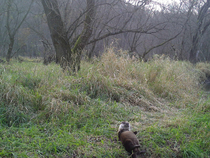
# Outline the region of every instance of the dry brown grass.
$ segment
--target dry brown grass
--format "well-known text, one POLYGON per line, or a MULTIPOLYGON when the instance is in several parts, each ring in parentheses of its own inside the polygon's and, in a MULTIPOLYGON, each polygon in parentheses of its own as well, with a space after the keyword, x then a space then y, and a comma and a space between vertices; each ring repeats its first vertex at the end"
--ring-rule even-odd
POLYGON ((135 104, 141 100, 140 98, 148 98, 143 102, 151 102, 152 100, 157 103, 158 98, 164 98, 167 100, 173 101, 175 106, 179 107, 183 107, 187 104, 191 104, 196 103, 197 99, 198 92, 200 88, 199 78, 200 76, 199 72, 192 68, 194 66, 187 62, 181 62, 172 60, 163 56, 156 56, 151 60, 147 63, 136 60, 129 58, 126 52, 120 52, 117 54, 125 54, 120 56, 119 56, 114 53, 113 48, 108 48, 101 58, 100 62, 96 62, 94 66, 90 70, 87 76, 88 82, 92 84, 91 90, 96 89, 103 91, 107 90, 111 92, 108 93, 114 92, 120 95, 124 95, 134 102, 135 104), (128 94, 124 90, 131 91, 133 92, 128 94), (177 101, 180 105, 175 105, 177 101))

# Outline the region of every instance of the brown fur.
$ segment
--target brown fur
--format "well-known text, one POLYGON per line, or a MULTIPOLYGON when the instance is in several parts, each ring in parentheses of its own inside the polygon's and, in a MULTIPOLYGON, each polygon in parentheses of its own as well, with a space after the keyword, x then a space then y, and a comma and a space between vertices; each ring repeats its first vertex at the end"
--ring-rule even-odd
POLYGON ((122 143, 128 153, 129 152, 131 155, 132 153, 132 158, 136 158, 138 154, 139 156, 140 154, 140 153, 139 146, 140 148, 139 142, 134 132, 130 131, 130 128, 127 128, 127 125, 125 129, 123 127, 125 126, 122 126, 122 124, 125 124, 125 122, 122 122, 122 123, 120 127, 119 126, 118 135, 119 139, 122 143))

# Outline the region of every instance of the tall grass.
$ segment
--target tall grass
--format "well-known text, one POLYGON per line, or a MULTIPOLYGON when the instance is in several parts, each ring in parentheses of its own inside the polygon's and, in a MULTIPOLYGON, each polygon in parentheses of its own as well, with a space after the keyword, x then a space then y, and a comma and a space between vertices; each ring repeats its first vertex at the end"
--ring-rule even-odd
MULTIPOLYGON (((163 56, 155 56, 155 58, 146 63, 128 57, 125 51, 118 54, 125 54, 122 56, 117 56, 110 47, 104 54, 99 62, 94 65, 89 72, 87 77, 89 83, 96 84, 95 86, 98 90, 97 91, 101 88, 102 93, 104 93, 104 87, 106 87, 105 89, 120 95, 126 90, 141 91, 140 95, 143 95, 150 100, 155 100, 151 98, 160 97, 175 102, 174 106, 175 105, 179 107, 184 106, 190 104, 196 103, 198 93, 201 87, 199 81, 201 74, 197 69, 193 68, 193 65, 187 62, 181 62, 172 60, 163 56), (180 105, 176 105, 178 100, 179 104, 180 105), (100 84, 97 80, 99 80, 100 84)), ((94 87, 91 88, 94 89, 94 87)))
POLYGON ((14 61, 10 65, 4 64, 0 64, 0 157, 127 157, 127 154, 121 145, 117 140, 117 127, 120 122, 125 120, 130 121, 133 126, 133 130, 139 131, 137 136, 140 140, 141 150, 146 150, 145 157, 208 157, 210 153, 208 136, 210 127, 209 120, 210 101, 207 93, 202 92, 200 84, 206 74, 202 68, 209 67, 207 63, 200 63, 195 66, 187 62, 175 61, 163 56, 156 56, 147 62, 142 62, 137 59, 129 57, 127 53, 120 50, 118 52, 113 48, 108 48, 100 59, 95 59, 90 63, 83 61, 81 71, 71 77, 56 64, 52 64, 45 66, 40 63, 33 63, 31 60, 20 63, 14 61))

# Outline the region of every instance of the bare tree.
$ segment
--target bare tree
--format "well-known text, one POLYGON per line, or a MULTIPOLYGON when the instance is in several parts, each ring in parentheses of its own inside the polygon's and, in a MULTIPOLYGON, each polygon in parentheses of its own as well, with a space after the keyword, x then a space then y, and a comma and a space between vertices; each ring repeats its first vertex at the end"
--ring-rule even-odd
POLYGON ((17 33, 21 25, 22 25, 26 18, 29 13, 29 12, 31 8, 31 6, 34 0, 32 0, 28 9, 25 14, 19 22, 18 19, 21 18, 20 15, 21 13, 16 6, 13 8, 14 1, 12 0, 8 0, 7 3, 7 13, 6 24, 6 28, 8 33, 9 39, 9 47, 6 55, 6 59, 8 63, 14 54, 12 55, 13 48, 15 40, 15 36, 17 33), (11 13, 15 7, 16 8, 15 15, 17 16, 15 20, 15 21, 12 22, 12 19, 14 19, 14 17, 11 17, 11 13))
POLYGON ((65 6, 56 0, 48 1, 50 0, 41 0, 47 17, 52 39, 56 52, 57 63, 58 61, 65 70, 66 66, 70 67, 72 71, 78 71, 80 68, 80 63, 82 51, 88 45, 93 44, 89 53, 89 58, 91 58, 93 50, 98 46, 102 44, 104 40, 110 41, 114 39, 119 39, 120 45, 124 49, 130 47, 129 50, 133 52, 134 51, 140 55, 142 53, 141 57, 145 57, 150 51, 167 43, 176 38, 179 34, 179 31, 173 36, 164 39, 161 43, 151 46, 144 52, 137 50, 137 47, 139 47, 143 40, 142 35, 148 35, 156 37, 158 33, 164 31, 168 21, 154 21, 154 14, 145 7, 150 1, 149 0, 141 1, 134 1, 137 3, 134 5, 124 0, 99 0, 96 2, 93 0, 89 0, 67 1, 65 6), (84 10, 78 13, 78 8, 75 13, 73 8, 71 8, 71 5, 75 5, 76 2, 84 10), (61 13, 59 7, 62 6, 63 8, 61 13), (73 18, 72 15, 77 15, 73 18), (57 47, 61 47, 58 50, 57 47), (84 5, 85 1, 87 3, 84 5))
MULTIPOLYGON (((60 63, 63 68, 70 67, 72 71, 78 71, 80 68, 80 63, 82 50, 87 49, 89 51, 88 55, 90 59, 94 52, 103 52, 104 47, 109 44, 115 39, 117 39, 119 45, 122 49, 126 49, 132 52, 136 52, 142 59, 152 53, 169 53, 174 56, 179 56, 175 59, 181 59, 184 55, 186 57, 189 51, 185 51, 190 47, 190 32, 194 32, 194 25, 190 26, 193 22, 196 16, 196 12, 193 12, 196 4, 193 0, 188 3, 184 0, 181 4, 166 6, 162 6, 162 11, 155 11, 146 5, 153 2, 145 0, 146 1, 137 0, 135 5, 124 0, 100 0, 96 1, 86 0, 87 1, 82 0, 72 1, 42 0, 42 2, 47 18, 53 42, 56 52, 57 62, 60 63), (56 50, 56 44, 62 46, 56 50), (60 38, 55 39, 56 36, 60 38)), ((202 24, 202 26, 203 34, 207 28, 202 24)), ((202 23, 206 24, 207 17, 202 23)))
POLYGON ((7 58, 11 58, 17 52, 22 55, 28 55, 33 56, 42 55, 44 51, 43 43, 53 47, 46 52, 56 54, 56 62, 60 64, 63 69, 69 68, 73 71, 78 71, 80 68, 80 61, 86 52, 90 59, 93 55, 100 56, 104 49, 111 44, 118 48, 126 50, 133 55, 138 55, 138 57, 147 59, 153 54, 166 54, 175 59, 185 60, 189 60, 189 57, 197 60, 198 53, 199 55, 199 60, 206 60, 209 58, 208 51, 210 49, 209 42, 209 9, 208 9, 209 0, 180 0, 180 3, 165 5, 153 1, 145 0, 135 0, 135 5, 133 0, 99 0, 95 1, 87 0, 61 0, 45 0, 37 1, 31 7, 31 9, 27 16, 27 19, 23 19, 28 10, 20 6, 24 1, 28 3, 23 5, 28 7, 32 0, 1 0, 4 2, 0 8, 0 15, 1 19, 0 30, 0 47, 1 55, 6 54, 7 58), (40 5, 44 6, 45 16, 40 5), (158 4, 161 9, 157 10, 155 9, 158 4), (154 8, 150 7, 154 4, 154 8))
POLYGON ((188 2, 184 0, 180 2, 179 13, 180 11, 180 9, 181 11, 183 6, 185 7, 186 5, 188 10, 187 13, 185 9, 183 14, 183 12, 180 13, 180 14, 184 16, 185 17, 186 17, 184 21, 183 22, 183 32, 181 38, 181 46, 178 54, 177 55, 177 56, 179 60, 183 60, 183 56, 187 42, 187 38, 189 38, 189 36, 187 32, 188 32, 191 18, 193 14, 193 8, 196 4, 196 1, 190 1, 188 2))
POLYGON ((6 5, 6 1, 2 1, 0 7, 0 17, 1 21, 0 26, 0 56, 5 56, 5 48, 7 41, 7 31, 5 27, 6 23, 5 17, 6 9, 5 10, 7 3, 6 5))
POLYGON ((62 19, 61 14, 59 10, 59 6, 57 0, 43 0, 41 1, 45 11, 47 17, 48 25, 50 29, 52 41, 56 51, 56 61, 60 64, 63 69, 69 68, 74 72, 79 70, 80 68, 80 63, 81 53, 83 49, 86 45, 92 33, 92 29, 91 25, 94 18, 95 12, 95 0, 86 0, 87 5, 86 10, 86 16, 84 22, 84 27, 82 32, 75 38, 73 43, 69 43, 69 39, 67 36, 68 32, 65 28, 64 23, 62 19))
POLYGON ((48 26, 50 30, 51 34, 51 36, 56 53, 56 63, 58 63, 60 64, 62 68, 66 69, 67 66, 69 66, 69 64, 71 57, 72 51, 71 53, 71 48, 69 44, 65 28, 64 29, 64 24, 62 20, 60 12, 58 7, 58 3, 57 0, 41 0, 47 18, 48 26))
POLYGON ((189 59, 192 63, 196 63, 197 61, 197 57, 199 52, 198 49, 200 40, 203 35, 204 35, 210 24, 210 18, 206 15, 209 14, 209 11, 208 11, 210 7, 210 0, 207 0, 203 5, 201 8, 198 13, 197 22, 197 27, 194 34, 192 41, 192 47, 190 51, 190 55, 189 59))
POLYGON ((181 28, 177 29, 177 31, 172 34, 168 31, 170 27, 172 22, 164 17, 160 14, 155 15, 155 11, 154 11, 146 6, 150 1, 134 1, 139 5, 135 5, 128 3, 130 1, 112 1, 110 0, 107 6, 107 1, 101 4, 101 6, 97 9, 97 13, 96 18, 97 20, 94 26, 94 31, 93 36, 90 40, 88 44, 93 44, 91 48, 91 52, 89 54, 89 58, 93 55, 90 55, 93 49, 97 47, 96 45, 102 45, 102 40, 107 39, 111 41, 113 40, 113 37, 118 40, 118 44, 122 49, 126 49, 130 52, 135 52, 139 57, 143 58, 153 50, 162 46, 168 43, 177 38, 180 34, 181 28), (149 45, 151 40, 157 41, 149 45), (143 52, 143 44, 146 48, 143 52), (167 35, 167 36, 164 35, 164 31, 167 35), (162 16, 162 19, 158 18, 162 16), (169 32, 168 35, 166 32, 169 32))
POLYGON ((95 0, 86 0, 87 4, 87 8, 86 11, 87 11, 85 20, 84 21, 84 27, 82 32, 76 40, 76 42, 72 50, 72 54, 73 53, 75 57, 74 56, 75 61, 73 63, 73 71, 75 71, 75 67, 78 70, 80 70, 80 66, 81 56, 82 51, 87 44, 91 36, 93 31, 92 24, 93 23, 96 10, 95 5, 95 0))

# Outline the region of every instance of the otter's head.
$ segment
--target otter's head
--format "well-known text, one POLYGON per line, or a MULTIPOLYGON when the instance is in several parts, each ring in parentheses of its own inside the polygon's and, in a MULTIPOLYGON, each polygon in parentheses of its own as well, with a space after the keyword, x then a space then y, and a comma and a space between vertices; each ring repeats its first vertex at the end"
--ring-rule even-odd
POLYGON ((130 131, 130 126, 129 122, 122 122, 119 127, 118 130, 118 132, 123 130, 124 131, 130 131))

